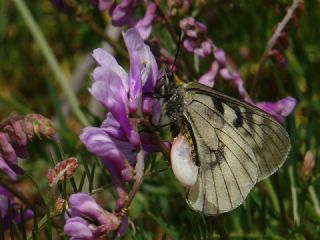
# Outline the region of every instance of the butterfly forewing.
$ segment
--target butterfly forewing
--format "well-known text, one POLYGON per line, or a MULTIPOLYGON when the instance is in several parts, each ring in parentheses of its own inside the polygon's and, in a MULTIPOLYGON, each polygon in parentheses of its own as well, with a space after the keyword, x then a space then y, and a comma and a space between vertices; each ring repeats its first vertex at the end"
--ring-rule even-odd
POLYGON ((184 93, 184 111, 183 116, 192 134, 200 169, 198 179, 194 186, 186 189, 186 195, 188 204, 195 210, 203 212, 208 215, 213 215, 229 211, 240 205, 244 200, 256 182, 261 180, 269 176, 277 170, 283 163, 287 157, 290 147, 290 143, 288 135, 284 128, 270 116, 256 107, 242 102, 217 92, 200 84, 193 83, 186 86, 184 93))

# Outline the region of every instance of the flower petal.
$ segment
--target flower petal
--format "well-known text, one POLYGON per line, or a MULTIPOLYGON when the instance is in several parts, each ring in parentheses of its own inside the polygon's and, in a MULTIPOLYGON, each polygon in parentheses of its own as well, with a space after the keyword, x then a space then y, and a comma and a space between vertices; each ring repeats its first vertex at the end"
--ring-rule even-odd
POLYGON ((218 64, 225 65, 226 63, 226 58, 224 50, 221 48, 216 48, 214 52, 215 59, 220 63, 218 64))
POLYGON ((215 83, 215 78, 217 73, 219 69, 219 65, 217 61, 214 61, 211 66, 208 72, 204 74, 199 78, 198 82, 211 88, 213 88, 213 87, 215 83))
POLYGON ((6 174, 10 179, 14 181, 15 179, 16 181, 17 175, 9 166, 1 154, 0 155, 0 171, 6 174))
POLYGON ((104 67, 97 67, 93 73, 93 77, 96 81, 94 82, 92 86, 89 90, 93 96, 105 106, 106 106, 113 116, 120 124, 121 127, 127 135, 128 139, 134 146, 138 147, 140 143, 139 137, 137 133, 133 129, 128 117, 128 101, 127 94, 120 79, 118 75, 104 67))
POLYGON ((142 87, 142 77, 141 79, 142 69, 141 57, 144 53, 144 44, 142 39, 140 35, 136 29, 132 28, 122 34, 126 45, 129 52, 130 59, 130 63, 129 86, 129 108, 131 112, 135 112, 138 108, 141 103, 142 87))
POLYGON ((143 39, 147 39, 149 36, 151 32, 152 28, 152 23, 155 17, 156 6, 157 5, 153 3, 149 3, 146 10, 145 15, 142 19, 138 20, 134 27, 136 28, 143 39))
POLYGON ((159 72, 158 70, 158 66, 154 56, 151 51, 149 46, 148 46, 144 44, 144 49, 141 61, 142 69, 142 77, 141 75, 142 81, 142 87, 143 85, 142 92, 145 93, 151 93, 153 92, 157 82, 159 78, 158 77, 159 72))
POLYGON ((102 123, 100 127, 106 131, 110 136, 119 140, 123 140, 123 141, 127 140, 126 136, 120 125, 118 121, 115 120, 111 113, 112 112, 108 112, 106 118, 102 123))
POLYGON ((69 199, 69 202, 72 216, 86 216, 90 218, 95 221, 98 221, 100 217, 104 212, 104 211, 101 206, 97 204, 94 198, 87 194, 80 192, 78 193, 72 194, 69 199))
POLYGON ((94 239, 94 235, 92 231, 88 226, 89 225, 85 220, 80 217, 73 217, 71 218, 66 220, 66 222, 64 226, 64 233, 69 236, 70 236, 72 240, 92 240, 94 239))
POLYGON ((129 166, 126 159, 115 143, 110 137, 104 130, 105 129, 90 127, 88 127, 83 130, 83 132, 80 136, 81 141, 84 143, 89 151, 97 155, 101 158, 111 175, 114 180, 122 180, 127 181, 130 179, 122 179, 122 170, 127 169, 129 166))
POLYGON ((224 68, 219 71, 219 72, 222 78, 226 80, 230 80, 232 79, 232 75, 229 69, 228 68, 224 68))
POLYGON ((109 156, 110 151, 113 151, 115 159, 115 160, 120 161, 125 161, 120 151, 115 152, 114 150, 118 150, 115 144, 108 134, 102 129, 100 128, 90 127, 88 127, 84 129, 80 136, 80 140, 84 143, 89 151, 101 157, 109 156))
POLYGON ((284 98, 279 100, 275 102, 257 102, 255 105, 261 109, 265 111, 271 115, 278 121, 281 123, 284 123, 285 119, 294 109, 297 103, 297 100, 294 98, 289 96, 289 97, 284 98))
POLYGON ((117 74, 121 80, 125 89, 126 93, 127 92, 129 91, 128 80, 128 75, 124 69, 119 65, 114 57, 103 49, 99 48, 98 48, 94 50, 92 55, 99 65, 102 66, 106 67, 117 74))
POLYGON ((112 24, 115 26, 122 26, 127 24, 130 25, 134 24, 136 20, 133 17, 133 11, 138 4, 138 1, 134 0, 123 0, 118 4, 117 4, 115 8, 111 10, 112 24))

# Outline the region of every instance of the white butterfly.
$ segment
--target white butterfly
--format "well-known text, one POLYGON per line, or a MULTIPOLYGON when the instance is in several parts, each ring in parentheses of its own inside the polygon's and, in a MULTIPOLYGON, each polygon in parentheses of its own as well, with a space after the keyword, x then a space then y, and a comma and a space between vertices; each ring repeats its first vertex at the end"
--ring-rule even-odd
POLYGON ((254 106, 240 101, 220 93, 198 83, 190 83, 185 87, 176 87, 173 91, 167 107, 167 114, 173 121, 171 128, 173 135, 179 135, 173 144, 171 152, 171 161, 173 170, 177 178, 185 187, 186 199, 190 207, 207 215, 215 215, 232 210, 241 204, 255 184, 271 175, 279 169, 286 159, 291 147, 289 138, 285 129, 275 120, 271 116, 254 106))

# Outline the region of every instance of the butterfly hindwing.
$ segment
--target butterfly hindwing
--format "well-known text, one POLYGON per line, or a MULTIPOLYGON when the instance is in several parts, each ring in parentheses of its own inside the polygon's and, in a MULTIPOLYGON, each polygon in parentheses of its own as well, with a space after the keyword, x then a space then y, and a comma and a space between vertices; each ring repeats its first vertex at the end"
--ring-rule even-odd
POLYGON ((254 106, 242 102, 224 95, 202 85, 193 83, 185 87, 184 100, 184 119, 190 126, 196 147, 198 160, 200 163, 200 167, 198 180, 194 186, 186 189, 187 201, 190 206, 195 210, 203 212, 208 215, 213 215, 232 210, 242 203, 255 183, 269 176, 273 173, 282 165, 286 158, 290 149, 290 144, 288 136, 284 128, 270 116, 254 106))

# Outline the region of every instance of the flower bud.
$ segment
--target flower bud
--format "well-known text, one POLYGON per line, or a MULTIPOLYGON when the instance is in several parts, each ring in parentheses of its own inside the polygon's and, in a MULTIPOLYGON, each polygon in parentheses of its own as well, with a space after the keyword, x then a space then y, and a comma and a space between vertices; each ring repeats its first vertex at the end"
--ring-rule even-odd
POLYGON ((301 167, 300 172, 300 176, 304 179, 306 179, 310 177, 311 176, 311 172, 314 167, 314 156, 311 150, 308 150, 305 155, 304 160, 301 167))
POLYGON ((58 181, 62 181, 66 178, 64 177, 71 177, 73 173, 78 166, 78 162, 76 158, 72 157, 59 162, 54 168, 49 169, 47 176, 49 186, 51 187, 55 186, 58 182, 58 181))

